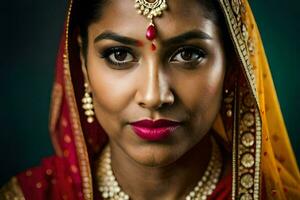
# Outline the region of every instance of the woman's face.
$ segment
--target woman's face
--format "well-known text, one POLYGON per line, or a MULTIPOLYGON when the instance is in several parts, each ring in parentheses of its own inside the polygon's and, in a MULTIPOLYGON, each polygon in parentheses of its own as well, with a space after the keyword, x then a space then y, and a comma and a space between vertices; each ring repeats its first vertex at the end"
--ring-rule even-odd
POLYGON ((100 20, 90 25, 88 29, 88 49, 86 57, 87 71, 87 76, 93 96, 94 107, 97 119, 108 134, 112 148, 125 154, 130 158, 141 164, 149 166, 161 166, 169 164, 175 161, 197 144, 207 134, 213 123, 219 110, 222 93, 222 87, 225 71, 225 64, 224 51, 221 34, 217 25, 205 15, 205 9, 198 0, 168 0, 168 10, 163 12, 162 16, 154 19, 158 34, 154 42, 156 50, 152 49, 150 41, 146 39, 145 35, 149 22, 146 17, 137 14, 133 0, 114 0, 106 4, 102 11, 102 16, 100 20), (180 126, 166 138, 155 140, 147 140, 140 137, 134 132, 130 123, 146 119, 154 120, 165 119, 180 122, 180 126))

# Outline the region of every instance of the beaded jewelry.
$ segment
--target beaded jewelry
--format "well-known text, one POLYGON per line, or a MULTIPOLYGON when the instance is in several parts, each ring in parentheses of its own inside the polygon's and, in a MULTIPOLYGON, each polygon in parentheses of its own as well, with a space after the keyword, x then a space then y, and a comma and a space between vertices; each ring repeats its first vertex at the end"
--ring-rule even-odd
MULTIPOLYGON (((221 153, 219 147, 214 139, 212 139, 212 153, 211 158, 207 167, 201 179, 190 193, 186 196, 185 200, 206 200, 209 195, 211 195, 215 188, 220 176, 222 167, 222 158, 221 153)), ((124 192, 119 185, 116 178, 113 173, 111 165, 111 155, 110 148, 108 145, 103 151, 102 155, 100 157, 97 170, 97 176, 98 188, 102 195, 103 199, 108 200, 128 200, 130 199, 129 195, 124 192)))
POLYGON ((155 39, 157 34, 155 33, 157 32, 155 26, 153 22, 153 18, 161 16, 163 11, 167 9, 167 5, 166 0, 156 0, 153 2, 152 3, 146 0, 135 0, 135 7, 138 11, 138 13, 142 15, 147 16, 148 19, 150 19, 150 24, 147 29, 146 36, 147 39, 151 41, 155 39))

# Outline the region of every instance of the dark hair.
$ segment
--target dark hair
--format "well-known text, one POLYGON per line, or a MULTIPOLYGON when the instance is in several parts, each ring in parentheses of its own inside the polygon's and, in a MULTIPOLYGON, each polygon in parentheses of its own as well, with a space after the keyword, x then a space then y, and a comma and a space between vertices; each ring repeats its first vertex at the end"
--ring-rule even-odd
POLYGON ((109 0, 78 0, 77 11, 79 27, 80 31, 80 35, 82 39, 82 48, 84 56, 86 56, 87 52, 88 40, 88 26, 97 21, 101 18, 102 13, 102 9, 109 0))
MULTIPOLYGON (((88 26, 97 21, 101 18, 102 12, 103 7, 112 0, 78 0, 78 6, 77 4, 78 14, 78 19, 80 31, 80 33, 82 40, 82 48, 83 54, 85 57, 87 53, 88 41, 88 26)), ((221 12, 218 1, 216 0, 198 0, 206 9, 205 8, 204 15, 205 17, 210 19, 215 23, 219 25, 222 30, 225 30, 222 28, 226 27, 221 17, 221 12)))
POLYGON ((220 25, 221 21, 223 21, 221 17, 221 11, 220 6, 217 0, 198 0, 201 5, 203 5, 206 9, 204 11, 204 16, 209 19, 213 21, 215 24, 220 25))

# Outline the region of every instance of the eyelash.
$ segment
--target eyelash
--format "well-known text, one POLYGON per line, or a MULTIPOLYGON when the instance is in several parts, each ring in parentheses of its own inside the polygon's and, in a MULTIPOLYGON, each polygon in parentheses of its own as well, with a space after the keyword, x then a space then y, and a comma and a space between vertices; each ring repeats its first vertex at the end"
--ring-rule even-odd
POLYGON ((120 62, 122 61, 116 62, 114 61, 109 58, 112 54, 113 55, 118 52, 124 52, 128 53, 132 56, 135 61, 136 59, 136 57, 132 55, 134 54, 132 50, 133 49, 131 49, 127 47, 113 47, 111 48, 106 49, 101 53, 99 54, 101 54, 101 58, 105 59, 108 62, 113 65, 120 66, 128 64, 127 62, 120 62))
MULTIPOLYGON (((101 54, 101 58, 105 59, 106 61, 112 65, 117 66, 119 66, 115 69, 123 69, 127 67, 125 66, 131 63, 138 62, 137 58, 134 54, 133 50, 130 48, 121 46, 119 47, 112 47, 104 50, 101 54), (126 57, 126 59, 128 55, 132 57, 132 61, 114 61, 109 57, 113 56, 115 57, 117 52, 120 52, 127 53, 126 57)), ((168 54, 171 55, 169 60, 168 61, 172 63, 181 63, 185 65, 193 65, 193 66, 198 64, 207 56, 206 52, 202 49, 198 47, 192 46, 184 46, 179 48, 172 54, 168 54), (194 54, 197 53, 199 58, 195 61, 175 61, 174 58, 181 53, 185 52, 190 51, 194 54)))
MULTIPOLYGON (((197 60, 198 61, 182 61, 182 62, 187 64, 188 63, 193 63, 191 64, 200 63, 207 55, 207 53, 202 49, 198 47, 192 46, 184 46, 182 47, 181 47, 174 52, 171 57, 169 61, 169 62, 173 62, 173 59, 178 55, 181 53, 189 51, 192 51, 192 53, 198 53, 199 57, 197 60)), ((176 60, 175 63, 177 63, 176 60)))

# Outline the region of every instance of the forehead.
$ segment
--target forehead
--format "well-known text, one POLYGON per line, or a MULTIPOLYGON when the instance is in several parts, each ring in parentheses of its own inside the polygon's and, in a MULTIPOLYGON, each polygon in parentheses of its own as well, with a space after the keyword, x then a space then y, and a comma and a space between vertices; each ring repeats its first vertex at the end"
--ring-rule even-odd
MULTIPOLYGON (((207 10, 200 0, 167 0, 168 9, 163 12, 162 16, 153 18, 161 38, 165 38, 185 32, 194 29, 200 29, 213 37, 216 33, 218 27, 214 24, 213 20, 207 17, 207 10)), ((95 23, 91 24, 92 31, 97 32, 107 30, 131 36, 135 35, 144 34, 147 27, 150 21, 144 16, 138 14, 137 10, 134 6, 136 0, 109 0, 101 10, 101 18, 95 23)))

